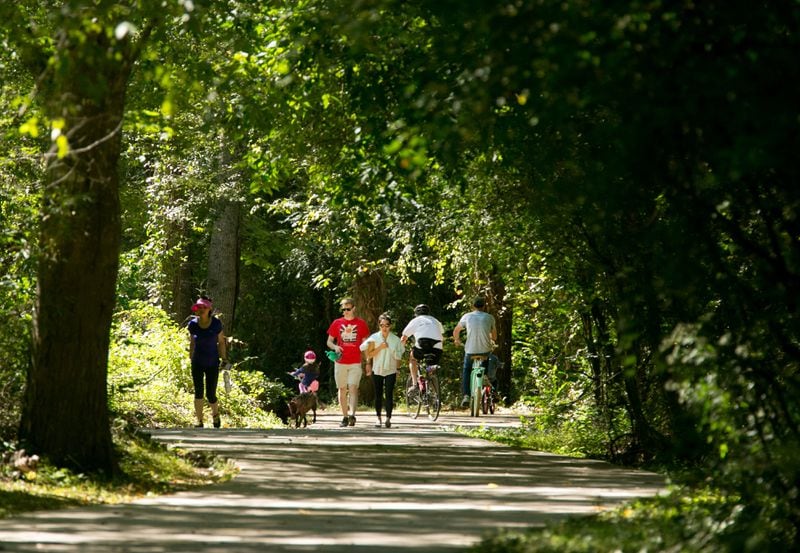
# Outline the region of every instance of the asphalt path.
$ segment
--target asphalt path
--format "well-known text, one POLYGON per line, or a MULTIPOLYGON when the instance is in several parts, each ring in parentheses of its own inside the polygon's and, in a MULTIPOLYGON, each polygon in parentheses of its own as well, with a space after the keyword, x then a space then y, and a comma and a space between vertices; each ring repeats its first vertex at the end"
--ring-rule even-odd
POLYGON ((455 426, 518 426, 519 416, 500 413, 476 419, 451 411, 434 422, 396 414, 391 429, 373 427, 374 417, 361 412, 355 427, 339 428, 340 414, 326 413, 306 429, 163 429, 150 431, 157 440, 187 448, 216 452, 235 461, 242 471, 233 481, 176 494, 142 499, 130 504, 64 509, 0 520, 0 551, 173 553, 178 552, 383 552, 461 552, 494 529, 536 527, 565 517, 594 513, 633 499, 663 492, 665 481, 660 475, 605 463, 517 449, 453 432, 455 426))

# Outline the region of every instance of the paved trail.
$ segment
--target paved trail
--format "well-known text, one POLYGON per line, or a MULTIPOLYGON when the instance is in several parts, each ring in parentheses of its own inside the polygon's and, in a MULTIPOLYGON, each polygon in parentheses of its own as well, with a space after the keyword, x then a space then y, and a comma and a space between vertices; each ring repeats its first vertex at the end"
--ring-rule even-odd
MULTIPOLYGON (((530 527, 571 515, 592 513, 631 498, 650 496, 662 490, 665 482, 659 475, 616 467, 599 461, 579 460, 533 451, 523 451, 446 431, 448 426, 476 424, 476 419, 445 412, 436 423, 396 415, 393 429, 372 428, 373 418, 364 412, 355 428, 338 428, 339 415, 327 414, 307 429, 249 430, 180 429, 152 431, 157 439, 185 447, 216 451, 237 461, 242 473, 229 483, 161 497, 145 499, 127 505, 69 509, 0 520, 0 551, 107 552, 153 553, 168 552, 379 552, 432 553, 460 551, 479 540, 483 533, 499 527, 530 527)), ((518 425, 516 417, 504 414, 477 419, 478 423, 499 426, 518 425)))

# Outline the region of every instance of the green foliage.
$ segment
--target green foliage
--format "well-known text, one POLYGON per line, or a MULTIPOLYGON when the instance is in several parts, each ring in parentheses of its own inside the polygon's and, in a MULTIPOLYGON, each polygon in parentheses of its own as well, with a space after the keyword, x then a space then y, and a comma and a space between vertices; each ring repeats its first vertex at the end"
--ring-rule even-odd
POLYGON ((132 134, 123 157, 124 180, 120 188, 123 201, 122 219, 124 231, 118 283, 118 301, 123 308, 129 300, 146 298, 178 316, 180 306, 175 305, 174 281, 183 266, 204 266, 213 217, 212 205, 231 190, 214 185, 217 166, 208 163, 208 158, 213 157, 212 144, 183 151, 184 141, 192 137, 194 118, 186 116, 176 128, 185 134, 166 144, 154 144, 155 140, 147 135, 132 134), (157 158, 142 158, 140 151, 157 149, 157 158))
MULTIPOLYGON (((33 183, 41 177, 41 167, 33 156, 32 141, 18 137, 9 127, 15 122, 13 118, 0 118, 0 135, 5 137, 0 142, 0 265, 3 269, 0 278, 0 317, 4 322, 5 331, 0 336, 0 405, 5 406, 0 411, 0 440, 10 440, 16 435, 25 380, 30 363, 30 344, 33 306, 35 302, 35 264, 37 255, 38 205, 40 196, 33 183)), ((10 96, 14 84, 21 84, 22 78, 3 83, 0 101, 3 105, 13 101, 10 96)))
POLYGON ((774 552, 786 551, 784 539, 793 539, 794 530, 772 519, 752 519, 738 497, 726 495, 719 489, 679 487, 673 487, 667 495, 638 501, 594 516, 577 518, 538 529, 525 532, 502 530, 470 549, 474 553, 589 553, 600 551, 617 551, 627 553, 637 553, 651 551, 682 551, 698 553, 710 553, 719 551, 774 552))
MULTIPOLYGON (((177 326, 159 309, 139 301, 132 301, 129 309, 117 313, 113 328, 108 371, 109 404, 113 413, 129 422, 141 427, 190 426, 193 422, 193 389, 188 354, 188 336, 185 329, 177 326)), ((242 427, 273 427, 281 422, 263 409, 274 394, 269 391, 275 386, 257 372, 233 369, 230 373, 232 387, 226 391, 222 377, 217 391, 225 426, 242 427)))
MULTIPOLYGON (((787 519, 779 501, 762 510, 727 489, 708 486, 708 480, 694 471, 686 472, 674 464, 666 468, 676 482, 665 495, 636 501, 591 517, 582 517, 523 531, 499 529, 470 550, 476 553, 533 553, 556 552, 589 553, 597 551, 618 551, 636 553, 644 551, 688 551, 709 553, 719 551, 785 551, 785 544, 797 540, 797 530, 787 519)), ((544 451, 577 457, 601 458, 603 439, 580 430, 579 424, 566 424, 556 427, 547 427, 537 422, 534 415, 522 416, 523 427, 500 430, 483 427, 475 429, 459 429, 463 433, 520 448, 544 451)))
POLYGON ((561 412, 559 416, 553 413, 541 413, 520 404, 515 405, 514 408, 527 414, 520 415, 521 427, 500 430, 484 427, 473 429, 460 429, 463 433, 476 437, 495 441, 516 447, 550 452, 580 458, 608 458, 608 436, 597 430, 603 426, 597 414, 591 411, 591 406, 587 401, 575 407, 561 412))

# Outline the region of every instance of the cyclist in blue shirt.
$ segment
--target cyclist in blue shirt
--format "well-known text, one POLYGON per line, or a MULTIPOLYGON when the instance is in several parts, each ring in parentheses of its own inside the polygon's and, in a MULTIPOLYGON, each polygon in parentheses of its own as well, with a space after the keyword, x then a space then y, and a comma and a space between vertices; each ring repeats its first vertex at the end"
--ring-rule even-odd
POLYGON ((473 310, 463 316, 453 331, 453 339, 456 346, 461 347, 461 331, 466 329, 467 337, 464 346, 465 353, 462 374, 462 389, 463 395, 461 406, 465 407, 469 404, 470 391, 471 355, 480 355, 489 356, 494 348, 494 343, 497 337, 496 324, 493 316, 485 312, 485 298, 478 297, 473 300, 473 310))

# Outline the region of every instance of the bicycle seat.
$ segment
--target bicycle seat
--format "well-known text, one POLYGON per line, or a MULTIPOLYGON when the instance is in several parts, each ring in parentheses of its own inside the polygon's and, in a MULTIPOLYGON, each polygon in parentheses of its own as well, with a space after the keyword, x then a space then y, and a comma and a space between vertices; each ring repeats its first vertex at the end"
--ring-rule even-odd
POLYGON ((488 359, 488 356, 484 355, 470 355, 470 359, 473 361, 484 361, 488 359))

